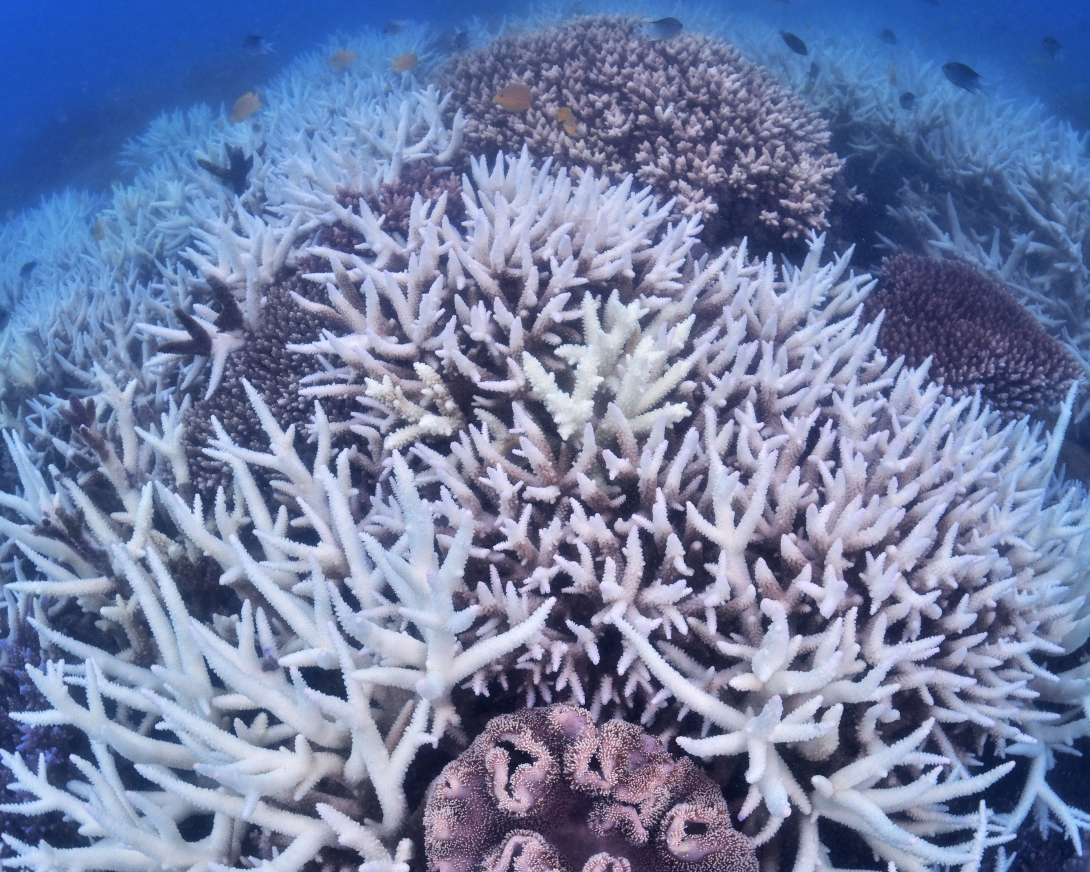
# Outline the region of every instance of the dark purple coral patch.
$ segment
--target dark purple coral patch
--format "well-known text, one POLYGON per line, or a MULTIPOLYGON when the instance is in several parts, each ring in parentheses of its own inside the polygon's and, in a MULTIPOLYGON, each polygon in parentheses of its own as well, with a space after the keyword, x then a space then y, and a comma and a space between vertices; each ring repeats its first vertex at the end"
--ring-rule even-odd
MULTIPOLYGON (((90 756, 81 732, 65 724, 38 726, 18 723, 10 715, 15 712, 44 711, 52 708, 30 678, 27 667, 41 667, 42 659, 37 646, 29 642, 29 631, 21 625, 8 639, 0 640, 0 751, 20 754, 30 769, 35 770, 40 758, 44 759, 50 784, 61 786, 81 776, 69 757, 74 753, 90 756)), ((0 810, 0 832, 33 845, 44 839, 55 847, 63 848, 88 844, 77 832, 77 824, 56 812, 31 816, 0 810)), ((7 786, 13 777, 6 766, 0 764, 0 806, 15 806, 32 801, 33 797, 7 786)), ((6 843, 0 843, 0 860, 15 855, 6 843)), ((16 614, 12 607, 8 614, 16 614)))
POLYGON ((613 720, 598 728, 587 711, 570 705, 552 705, 494 718, 468 749, 445 768, 430 789, 424 821, 428 872, 753 872, 758 870, 752 843, 731 826, 729 812, 718 787, 688 759, 674 759, 657 740, 635 725, 613 720))
POLYGON ((1008 419, 1035 413, 1061 402, 1072 383, 1082 375, 1082 368, 1070 352, 1046 332, 1040 323, 997 282, 968 264, 900 254, 883 261, 884 278, 878 290, 869 296, 863 307, 867 321, 885 311, 877 343, 891 357, 904 356, 909 366, 918 367, 931 357, 929 376, 955 399, 979 391, 984 400, 1008 419))

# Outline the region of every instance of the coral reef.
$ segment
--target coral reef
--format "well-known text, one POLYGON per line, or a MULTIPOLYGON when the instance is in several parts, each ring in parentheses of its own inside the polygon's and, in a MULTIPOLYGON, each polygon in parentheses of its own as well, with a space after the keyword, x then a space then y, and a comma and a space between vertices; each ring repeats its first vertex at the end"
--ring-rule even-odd
POLYGON ((1090 818, 1058 800, 1046 781, 1053 753, 1084 733, 1084 673, 1064 660, 1086 641, 1085 493, 1051 478, 1070 402, 1051 437, 1023 422, 1006 427, 972 401, 944 399, 922 372, 893 365, 874 346, 877 327, 859 321, 870 279, 847 274, 846 256, 822 266, 819 242, 801 267, 778 269, 735 250, 694 258, 699 225, 654 206, 651 193, 535 168, 528 157, 474 165, 462 188, 468 217, 461 232, 444 219, 445 200, 415 203, 405 238, 389 235, 368 208, 356 215, 327 193, 320 221, 347 225, 364 240, 352 252, 309 246, 330 268, 309 274, 329 301, 295 300, 330 324, 316 341, 291 348, 324 363, 303 389, 317 403, 305 445, 294 428, 283 429, 257 391, 242 382, 269 447, 237 443, 217 428, 205 455, 231 473, 210 507, 167 486, 186 478, 189 463, 177 444, 134 425, 135 388, 106 387, 85 417, 115 509, 65 477, 48 486, 17 439, 10 442, 25 498, 6 494, 1 527, 23 568, 6 586, 19 597, 76 596, 115 640, 109 648, 73 639, 39 618, 32 626, 67 658, 27 672, 53 709, 36 715, 101 738, 102 753, 79 763, 88 787, 58 792, 15 755, 4 758, 32 810, 63 811, 93 838, 88 849, 45 849, 14 838, 15 866, 59 868, 264 863, 293 872, 321 852, 355 851, 376 870, 402 869, 409 857, 407 775, 423 742, 452 742, 460 735, 466 691, 494 694, 502 705, 566 699, 636 720, 697 755, 724 758, 716 769, 761 857, 813 871, 830 864, 819 822, 843 823, 883 861, 907 870, 977 862, 1034 808, 1053 810, 1075 841, 1090 818), (1016 811, 959 813, 946 804, 987 791, 1015 765, 980 766, 980 747, 1025 760, 1016 811), (210 562, 242 605, 197 621, 181 585, 199 561, 210 562), (364 399, 360 412, 342 420, 325 413, 330 399, 364 399), (84 526, 52 539, 40 533, 78 514, 84 526), (146 782, 113 777, 115 754, 146 782), (107 720, 105 699, 124 704, 107 720))
MULTIPOLYGON (((424 494, 473 514, 483 566, 470 561, 466 596, 501 626, 516 592, 524 615, 556 596, 540 640, 513 662, 496 661, 473 679, 480 693, 495 682, 520 688, 528 704, 567 694, 578 703, 667 726, 667 688, 687 710, 696 708, 682 682, 698 682, 715 650, 729 655, 713 685, 718 705, 695 710, 727 731, 765 731, 793 712, 805 722, 784 726, 784 751, 761 751, 773 761, 756 768, 745 810, 760 844, 771 840, 794 806, 816 821, 818 804, 786 773, 823 763, 830 778, 861 717, 874 754, 888 745, 905 759, 931 734, 946 752, 992 740, 1001 752, 1036 730, 1043 712, 985 701, 997 686, 1020 699, 1021 652, 997 659, 1008 624, 994 613, 1055 603, 1063 617, 1021 645, 1081 644, 1083 577, 1062 593, 1049 585, 1066 558, 1020 557, 997 545, 1052 466, 1060 435, 1026 455, 997 447, 1015 434, 988 430, 988 415, 966 400, 942 403, 922 371, 897 372, 874 348, 877 324, 855 333, 867 285, 859 277, 837 284, 847 261, 817 270, 818 247, 781 297, 768 273, 750 273, 744 253, 726 253, 714 262, 678 259, 696 238, 692 225, 657 235, 657 220, 601 199, 588 175, 572 190, 565 174, 516 185, 529 171, 525 155, 505 178, 473 165, 480 204, 470 208, 471 239, 453 237, 437 203, 404 247, 386 238, 373 222, 357 221, 363 255, 328 250, 332 271, 320 276, 337 308, 326 313, 359 332, 330 331, 307 350, 344 364, 322 374, 316 395, 360 395, 369 409, 352 426, 396 451, 408 444, 425 464, 424 494), (557 262, 549 227, 578 203, 588 223, 557 262), (986 606, 980 592, 1033 577, 1030 586, 986 606), (628 247, 623 266, 599 253, 603 238, 628 247), (886 724, 917 728, 914 743, 896 744, 886 724), (956 726, 942 726, 929 717, 936 705, 959 714, 956 726), (1008 521, 984 508, 997 501, 1012 512, 1008 521), (610 640, 610 624, 626 633, 623 647, 610 640), (856 635, 874 640, 857 651, 856 635), (970 609, 962 623, 946 617, 970 609)), ((869 831, 854 820, 878 855, 911 865, 888 831, 869 831)), ((1064 525, 1041 507, 1032 541, 1049 541, 1064 525)))
MULTIPOLYGON (((733 21, 728 31, 750 59, 769 69, 797 93, 804 95, 827 122, 839 155, 851 156, 849 182, 867 192, 870 210, 850 238, 862 243, 883 242, 892 251, 909 250, 975 265, 1002 284, 1041 321, 1051 335, 1071 350, 1085 373, 1090 372, 1090 255, 1082 243, 1090 227, 1090 164, 1084 135, 1051 115, 1041 102, 999 95, 993 100, 952 88, 936 63, 900 49, 874 50, 830 33, 823 35, 826 48, 815 67, 794 56, 766 28, 733 21), (898 98, 907 90, 917 96, 910 110, 903 109, 898 98), (887 74, 891 66, 896 72, 896 84, 887 74)), ((1090 415, 1090 395, 1085 395, 1076 407, 1076 422, 1090 415)), ((710 33, 724 29, 722 22, 708 22, 710 33)))
POLYGON ((664 199, 676 198, 683 215, 702 217, 707 241, 750 239, 751 245, 762 247, 824 229, 841 163, 828 148, 829 136, 824 122, 805 104, 727 44, 701 34, 685 33, 668 40, 651 41, 634 18, 582 17, 557 26, 501 35, 482 49, 454 56, 439 72, 437 81, 466 113, 464 144, 470 154, 518 153, 525 144, 536 159, 554 158, 558 167, 588 167, 617 181, 630 173, 664 199), (493 97, 513 81, 530 86, 530 108, 522 113, 505 110, 493 97))
POLYGON ((978 391, 983 399, 1007 418, 1038 412, 1059 404, 1083 370, 1067 349, 1048 335, 1039 322, 996 282, 968 264, 900 254, 883 261, 884 278, 878 290, 865 300, 864 315, 869 321, 884 312, 876 343, 891 357, 904 356, 908 366, 919 367, 930 359, 929 375, 955 399, 978 391))
MULTIPOLYGON (((1065 790, 1057 763, 1090 735, 1088 493, 1056 472, 1076 396, 1069 390, 1050 429, 1025 418, 1007 422, 976 395, 951 398, 921 369, 889 358, 863 312, 875 282, 811 236, 797 265, 702 244, 701 211, 668 204, 637 178, 611 168, 470 155, 456 190, 446 174, 471 124, 449 95, 387 72, 391 53, 426 52, 422 33, 410 26, 395 38, 336 42, 358 62, 335 72, 318 52, 266 87, 262 122, 219 130, 210 109, 162 119, 129 154, 138 176, 91 206, 60 197, 0 234, 0 294, 11 315, 3 330, 0 549, 4 632, 35 634, 42 661, 25 669, 39 699, 13 715, 25 729, 70 729, 73 775, 5 748, 10 796, 0 813, 28 823, 4 834, 7 867, 64 872, 350 868, 402 872, 423 860, 412 828, 421 786, 470 743, 483 716, 542 703, 581 704, 595 722, 617 716, 655 739, 703 759, 764 867, 980 870, 1032 815, 1043 832, 1059 827, 1078 851, 1090 817, 1065 790), (243 195, 229 192, 195 163, 195 153, 222 154, 229 144, 255 156, 243 195), (84 842, 36 841, 35 824, 61 814, 84 842), (396 222, 372 208, 405 207, 404 184, 434 172, 437 197, 413 196, 396 222)), ((813 91, 830 88, 822 46, 813 91)))
POLYGON ((434 872, 497 871, 515 868, 590 872, 757 872, 757 860, 747 839, 731 828, 729 812, 717 785, 687 759, 674 759, 659 742, 635 725, 615 720, 597 727, 587 711, 565 704, 493 718, 465 752, 445 768, 430 788, 424 820, 428 868, 434 872))

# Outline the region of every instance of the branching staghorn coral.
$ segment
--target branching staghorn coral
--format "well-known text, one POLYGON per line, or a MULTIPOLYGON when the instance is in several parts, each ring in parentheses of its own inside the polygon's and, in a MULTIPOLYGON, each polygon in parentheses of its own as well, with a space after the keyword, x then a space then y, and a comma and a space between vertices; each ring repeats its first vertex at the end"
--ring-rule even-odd
MULTIPOLYGON (((36 761, 5 755, 13 785, 31 798, 4 813, 63 812, 92 844, 68 849, 9 837, 7 867, 117 870, 360 865, 369 872, 406 872, 413 858, 408 782, 425 770, 419 746, 463 740, 474 691, 499 708, 552 699, 583 702, 597 714, 621 714, 715 762, 714 774, 765 862, 791 862, 801 872, 836 866, 846 827, 886 865, 913 871, 956 864, 972 870, 1032 812, 1058 820, 1078 843, 1090 816, 1060 800, 1047 781, 1055 757, 1086 737, 1087 670, 1076 664, 1086 642, 1086 494, 1053 475, 1070 401, 1051 435, 1024 422, 1005 427, 971 399, 944 400, 922 373, 890 364, 859 317, 870 279, 850 274, 846 255, 822 266, 820 242, 800 268, 752 262, 743 249, 696 256, 697 223, 654 204, 650 193, 535 168, 528 159, 474 164, 463 185, 467 224, 450 222, 446 202, 414 201, 404 234, 336 200, 351 167, 316 152, 292 170, 271 145, 253 192, 278 199, 259 218, 246 204, 199 198, 205 259, 244 312, 262 313, 263 265, 294 225, 283 263, 324 258, 296 300, 329 326, 324 336, 291 348, 321 369, 307 384, 310 425, 292 427, 237 373, 261 430, 242 439, 214 423, 205 459, 223 470, 223 489, 195 495, 181 426, 203 373, 150 359, 153 341, 196 342, 194 334, 118 333, 145 343, 90 368, 83 397, 56 399, 9 438, 0 523, 3 581, 51 659, 29 674, 53 710, 21 715, 26 725, 64 724, 89 738, 76 781, 61 788, 36 761), (313 243, 338 221, 362 240, 357 251, 313 243), (96 634, 55 621, 54 600, 85 612, 96 634), (1014 809, 999 815, 992 802, 999 777, 1021 790, 1014 809), (354 418, 330 400, 363 400, 354 418)), ((161 329, 175 305, 216 327, 187 297, 195 283, 175 260, 147 300, 138 281, 127 288, 161 329)))
MULTIPOLYGON (((1032 703, 1050 684, 1048 658, 1083 645, 1087 620, 1081 597, 1089 579, 1070 560, 1087 506, 1079 488, 1054 505, 1046 490, 1064 427, 1045 442, 1027 425, 1005 428, 975 400, 944 401, 923 370, 897 370, 873 346, 879 323, 860 329, 857 308, 869 286, 855 276, 838 284, 847 260, 818 269, 819 245, 803 268, 776 281, 772 266, 748 266, 743 252, 725 253, 713 263, 672 258, 696 233, 690 224, 659 230, 635 251, 617 292, 595 291, 591 265, 610 262, 601 251, 557 261, 541 219, 559 206, 596 202, 589 176, 569 195, 563 173, 535 194, 523 161, 509 161, 506 175, 474 166, 479 205, 467 199, 469 237, 463 237, 425 207, 403 251, 361 219, 359 254, 327 251, 333 272, 322 277, 338 310, 326 313, 357 332, 329 334, 310 351, 330 356, 330 371, 312 391, 319 396, 360 394, 368 409, 350 426, 395 448, 412 439, 433 499, 471 510, 484 536, 475 600, 503 627, 505 602, 518 593, 531 604, 560 595, 540 641, 512 663, 496 663, 474 679, 475 690, 514 683, 529 703, 567 699, 684 733, 692 726, 668 727, 677 705, 722 728, 759 737, 745 810, 759 843, 770 843, 793 807, 817 826, 817 794, 795 770, 831 779, 853 746, 903 762, 932 760, 948 778, 966 779, 982 744, 1004 754, 1050 744, 1043 731, 1058 715, 1032 703), (535 354, 528 350, 538 320, 521 314, 530 294, 558 327, 535 354), (715 719, 681 690, 685 681, 749 716, 715 719), (483 210, 516 224, 503 234, 484 232, 483 210), (532 239, 522 227, 541 230, 540 256, 508 243, 532 239), (897 745, 896 729, 926 725, 914 745, 897 745), (705 671, 711 650, 728 659, 717 674, 705 671), (940 757, 918 756, 926 737, 940 757), (623 628, 625 645, 610 637, 610 625, 623 628), (379 317, 384 298, 396 318, 379 317)), ((980 845, 971 838, 958 849, 908 851, 910 837, 854 822, 877 854, 901 865, 967 862, 980 845)), ((936 804, 987 786, 1005 769, 917 798, 944 821, 936 804)), ((596 210, 584 210, 585 241, 614 204, 598 196, 596 210)), ((801 863, 819 867, 825 856, 813 829, 801 863)), ((957 818, 993 845, 994 820, 957 818)), ((867 784, 891 766, 858 770, 867 784)), ((1024 796, 1048 795, 1035 775, 1024 796)))
POLYGON ((378 870, 403 869, 411 848, 396 838, 406 815, 404 775, 421 743, 442 736, 458 719, 449 697, 452 687, 538 633, 551 602, 512 629, 462 646, 479 610, 455 608, 452 597, 461 577, 475 525, 467 513, 457 519, 461 531, 438 557, 431 507, 420 501, 408 470, 396 455, 392 458, 394 493, 370 517, 383 532, 401 530, 391 550, 356 532, 348 504, 350 449, 331 457, 329 429, 319 415, 318 465, 313 473, 306 468, 256 393, 249 392, 271 442, 269 455, 239 447, 221 433, 214 452, 236 472, 235 505, 229 509, 221 489, 214 516, 206 522, 199 496, 191 504, 149 481, 137 492, 121 483, 119 497, 139 502, 129 516, 106 517, 72 481, 55 493, 26 465, 23 488, 39 495, 36 505, 7 496, 3 504, 29 522, 4 528, 39 576, 6 585, 17 596, 76 596, 112 629, 120 650, 98 647, 56 631, 41 611, 31 623, 41 638, 67 658, 27 672, 53 709, 15 716, 27 724, 71 724, 88 735, 96 760, 75 760, 88 785, 69 793, 49 785, 45 770, 33 771, 17 755, 3 755, 18 788, 36 799, 3 807, 9 813, 64 812, 94 841, 90 848, 38 848, 5 836, 19 856, 6 864, 33 868, 47 860, 58 868, 84 868, 87 863, 138 869, 201 862, 236 864, 256 832, 280 850, 262 858, 273 868, 294 870, 339 838, 378 870), (220 565, 221 583, 237 585, 246 598, 238 615, 218 615, 209 624, 192 619, 174 576, 191 555, 207 554, 220 565), (277 490, 290 493, 322 544, 293 541, 284 509, 273 517, 249 469, 263 465, 288 472, 277 490), (44 520, 79 508, 86 513, 87 533, 107 563, 87 562, 74 543, 42 536, 44 520), (113 755, 160 790, 124 789, 113 755), (158 531, 150 506, 159 501, 181 534, 174 542, 158 531), (187 838, 191 819, 212 815, 212 833, 201 839, 187 838), (182 743, 146 736, 146 726, 158 722, 182 743), (239 539, 249 524, 258 543, 252 555, 239 539), (343 695, 327 693, 324 672, 335 674, 343 695), (196 782, 178 773, 195 771, 196 782))
MULTIPOLYGON (((36 464, 58 463, 63 473, 93 480, 98 477, 96 452, 64 418, 73 396, 81 403, 101 397, 100 370, 118 384, 141 383, 132 413, 143 430, 168 435, 161 425, 171 421, 170 440, 180 439, 179 420, 190 403, 215 390, 227 362, 260 322, 261 301, 292 246, 325 225, 314 213, 315 190, 332 195, 341 186, 371 193, 399 167, 452 155, 458 148, 461 121, 444 122, 444 96, 405 77, 394 83, 373 67, 331 75, 325 56, 310 56, 294 63, 262 92, 266 108, 258 121, 235 126, 203 105, 161 120, 125 150, 132 183, 115 185, 109 198, 69 192, 0 226, 0 423, 21 433, 36 464), (220 155, 228 145, 256 156, 249 191, 235 198, 198 166, 196 158, 220 155), (225 279, 246 317, 242 327, 223 324, 224 305, 206 292, 206 277, 225 279), (163 340, 176 350, 154 357, 163 340), (179 378, 176 361, 186 370, 179 378)), ((353 40, 354 50, 384 69, 389 40, 376 36, 353 40)), ((399 40, 409 50, 422 40, 420 29, 411 26, 399 40)), ((169 462, 184 484, 189 472, 175 450, 169 462)), ((251 359, 268 359, 267 335, 251 359)), ((231 387, 247 406, 246 425, 254 424, 239 383, 231 387)), ((304 337, 287 332, 284 342, 304 337)))

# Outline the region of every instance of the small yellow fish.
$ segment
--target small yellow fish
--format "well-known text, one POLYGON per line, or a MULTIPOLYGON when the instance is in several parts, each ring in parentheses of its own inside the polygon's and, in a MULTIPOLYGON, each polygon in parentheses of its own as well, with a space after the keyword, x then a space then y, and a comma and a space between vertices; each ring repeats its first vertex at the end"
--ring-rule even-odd
POLYGON ((336 70, 344 69, 354 62, 358 57, 358 53, 351 50, 344 49, 335 52, 329 57, 328 62, 330 67, 336 70))
POLYGON ((101 219, 95 222, 92 226, 91 231, 93 238, 98 241, 102 241, 106 235, 106 229, 101 219))
POLYGON ((235 123, 242 122, 261 109, 261 102, 257 92, 247 92, 237 99, 233 105, 229 116, 230 120, 235 123))
POLYGON ((566 133, 570 136, 574 136, 577 131, 578 126, 570 107, 565 106, 560 108, 557 112, 556 117, 557 122, 562 125, 566 133))
POLYGON ((887 69, 889 85, 896 86, 898 81, 897 74, 894 66, 890 64, 887 69))
POLYGON ((406 53, 395 58, 391 63, 391 69, 396 73, 402 73, 410 71, 416 67, 418 63, 418 57, 412 53, 406 53))
POLYGON ((525 112, 531 107, 531 92, 528 85, 521 83, 513 83, 506 86, 494 96, 494 101, 507 111, 512 112, 525 112))

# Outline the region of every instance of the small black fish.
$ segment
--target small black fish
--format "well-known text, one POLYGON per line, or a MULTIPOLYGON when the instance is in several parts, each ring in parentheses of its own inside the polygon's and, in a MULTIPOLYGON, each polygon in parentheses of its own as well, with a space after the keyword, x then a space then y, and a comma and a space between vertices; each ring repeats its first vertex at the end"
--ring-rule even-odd
POLYGON ((465 51, 469 49, 471 42, 470 31, 460 31, 462 32, 457 32, 452 41, 453 50, 459 52, 465 51))
POLYGON ((796 35, 790 32, 784 30, 780 30, 780 35, 791 51, 800 55, 808 55, 808 49, 804 41, 796 35))
POLYGON ((903 110, 910 110, 915 106, 916 97, 913 92, 907 91, 900 95, 899 102, 903 110))
POLYGON ((813 61, 810 66, 808 73, 808 80, 811 84, 816 80, 820 72, 820 68, 816 61, 813 61))
POLYGON ((265 40, 262 36, 255 34, 249 34, 244 39, 241 46, 248 52, 255 55, 265 54, 273 50, 273 45, 265 40))
POLYGON ((404 22, 396 20, 392 20, 387 23, 383 29, 383 33, 388 36, 395 35, 401 32, 405 26, 404 22))
POLYGON ((980 90, 981 75, 964 63, 953 61, 943 65, 942 69, 948 80, 956 86, 969 91, 980 90))
POLYGON ((1042 48, 1050 58, 1055 58, 1061 49, 1062 47, 1058 40, 1051 36, 1046 36, 1042 38, 1041 43, 1042 48))
POLYGON ((31 260, 24 263, 20 269, 19 274, 22 279, 28 279, 37 265, 37 261, 31 260))
POLYGON ((890 45, 897 45, 897 38, 895 33, 889 28, 883 28, 878 35, 880 40, 890 45))
POLYGON ((661 41, 670 39, 680 34, 683 28, 682 22, 674 17, 668 17, 644 23, 640 29, 641 33, 651 41, 661 41))

